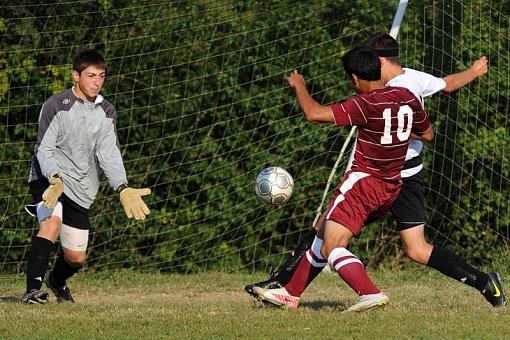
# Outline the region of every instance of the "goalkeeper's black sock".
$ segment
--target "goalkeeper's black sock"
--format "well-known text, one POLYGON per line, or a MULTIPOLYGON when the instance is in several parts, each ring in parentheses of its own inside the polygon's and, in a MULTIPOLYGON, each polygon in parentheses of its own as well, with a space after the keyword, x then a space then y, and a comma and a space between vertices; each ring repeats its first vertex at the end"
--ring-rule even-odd
POLYGON ((60 287, 64 286, 66 280, 80 270, 81 266, 77 267, 72 266, 68 264, 64 257, 64 253, 62 252, 57 260, 49 278, 51 284, 56 287, 60 287))
POLYGON ((48 268, 49 262, 49 256, 51 251, 53 247, 53 242, 47 239, 37 236, 33 238, 28 255, 27 262, 27 292, 33 290, 37 290, 41 289, 42 284, 44 275, 48 268))
POLYGON ((475 288, 481 292, 485 289, 486 284, 490 277, 485 273, 478 270, 466 262, 463 258, 444 248, 434 246, 427 265, 428 266, 437 270, 441 273, 475 288))
POLYGON ((275 278, 281 285, 285 285, 289 282, 295 271, 301 259, 304 255, 308 249, 310 249, 316 235, 315 228, 310 232, 303 237, 296 248, 292 253, 285 263, 280 267, 275 278))

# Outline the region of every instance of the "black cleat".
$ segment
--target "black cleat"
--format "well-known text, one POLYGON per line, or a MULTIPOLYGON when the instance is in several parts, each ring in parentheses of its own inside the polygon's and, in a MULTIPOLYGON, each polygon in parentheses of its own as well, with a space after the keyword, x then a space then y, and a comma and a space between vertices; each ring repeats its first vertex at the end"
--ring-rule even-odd
POLYGON ((49 289, 53 290, 52 291, 55 295, 57 299, 57 303, 64 303, 62 302, 71 303, 75 303, 75 301, 71 294, 70 290, 65 283, 62 287, 57 287, 53 286, 50 282, 50 271, 46 271, 43 281, 49 289))
POLYGON ((268 280, 250 284, 245 286, 245 291, 249 294, 257 298, 260 297, 258 293, 254 292, 254 288, 257 287, 266 290, 283 288, 287 284, 294 273, 302 258, 310 248, 312 245, 316 235, 316 231, 312 230, 302 239, 295 250, 289 256, 283 266, 282 265, 276 273, 272 266, 270 272, 270 277, 268 280))
POLYGON ((271 278, 267 280, 255 283, 249 284, 245 286, 245 291, 249 294, 255 297, 259 296, 253 291, 254 287, 257 287, 265 289, 274 289, 283 288, 283 287, 279 281, 278 282, 275 278, 271 278))
POLYGON ((504 288, 502 284, 500 276, 498 272, 492 272, 488 273, 489 279, 484 290, 483 289, 482 293, 486 300, 490 303, 495 307, 501 307, 505 306, 507 302, 504 288))
POLYGON ((27 304, 44 304, 48 302, 48 297, 49 297, 47 292, 35 289, 32 290, 28 292, 22 297, 21 302, 27 304))
POLYGON ((254 287, 258 287, 264 289, 274 289, 283 288, 283 285, 279 281, 276 276, 274 271, 271 267, 271 271, 270 278, 267 280, 255 283, 252 283, 245 286, 245 291, 249 294, 257 298, 258 298, 259 295, 255 292, 253 291, 254 287))

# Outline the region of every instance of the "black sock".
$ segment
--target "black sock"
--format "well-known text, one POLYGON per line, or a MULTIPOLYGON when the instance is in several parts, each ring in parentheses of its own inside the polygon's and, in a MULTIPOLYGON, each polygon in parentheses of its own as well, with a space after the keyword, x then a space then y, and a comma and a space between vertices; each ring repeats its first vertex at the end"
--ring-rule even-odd
POLYGON ((51 272, 50 279, 50 283, 56 287, 61 287, 65 285, 65 281, 70 277, 80 270, 81 266, 79 267, 75 267, 68 264, 64 257, 64 253, 62 251, 55 264, 54 268, 51 272))
POLYGON ((315 229, 303 237, 303 238, 287 260, 279 269, 276 278, 280 284, 284 285, 289 282, 297 267, 301 259, 304 255, 308 249, 310 249, 316 235, 315 229))
POLYGON ((484 290, 489 278, 487 274, 478 270, 467 263, 463 258, 444 248, 434 246, 430 257, 427 266, 431 267, 452 278, 462 282, 470 286, 475 288, 481 292, 484 290))
POLYGON ((43 278, 48 268, 49 262, 49 256, 51 251, 53 247, 53 242, 47 239, 41 237, 35 236, 32 240, 27 260, 27 280, 26 287, 28 292, 32 290, 37 290, 41 289, 43 278))

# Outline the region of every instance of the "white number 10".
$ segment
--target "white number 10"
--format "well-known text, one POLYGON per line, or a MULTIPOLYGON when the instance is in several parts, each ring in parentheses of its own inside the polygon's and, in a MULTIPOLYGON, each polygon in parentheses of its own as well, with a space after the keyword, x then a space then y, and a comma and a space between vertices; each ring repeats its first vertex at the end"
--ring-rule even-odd
MULTIPOLYGON (((397 113, 398 122, 397 133, 397 138, 401 141, 405 141, 409 138, 412 129, 413 115, 412 109, 407 105, 405 105, 400 107, 397 113), (404 127, 405 119, 407 115, 407 126, 404 127)), ((393 140, 392 141, 391 128, 391 108, 386 108, 383 112, 383 117, 385 122, 384 127, 384 132, 381 138, 381 144, 391 144, 393 140)))

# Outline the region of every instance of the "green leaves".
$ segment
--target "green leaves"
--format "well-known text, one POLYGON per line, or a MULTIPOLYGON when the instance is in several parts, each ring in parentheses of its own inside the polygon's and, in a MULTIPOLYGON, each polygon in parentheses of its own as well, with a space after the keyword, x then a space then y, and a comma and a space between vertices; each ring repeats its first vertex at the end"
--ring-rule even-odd
MULTIPOLYGON (((354 93, 343 72, 339 56, 374 32, 389 30, 396 7, 393 1, 242 1, 211 3, 206 1, 149 3, 137 0, 126 6, 121 2, 103 0, 98 3, 88 2, 10 6, 0 13, 0 135, 0 204, 3 215, 0 231, 0 253, 5 254, 0 271, 9 271, 23 263, 29 238, 38 226, 22 212, 29 199, 26 184, 40 107, 49 96, 71 86, 70 59, 76 48, 86 46, 100 49, 108 60, 107 81, 102 94, 117 107, 119 140, 131 186, 150 186, 154 193, 147 199, 152 213, 145 222, 130 224, 124 217, 117 199, 104 182, 92 211, 93 229, 88 266, 95 268, 146 267, 169 271, 195 271, 207 268, 268 268, 296 245, 302 233, 310 229, 328 177, 349 130, 327 125, 314 125, 306 122, 285 79, 294 68, 303 72, 312 95, 321 103, 333 103, 354 93), (270 164, 283 167, 293 175, 296 183, 292 199, 280 209, 267 206, 258 201, 252 189, 258 172, 270 164)), ((476 255, 496 251, 508 239, 509 199, 508 76, 509 72, 508 15, 501 6, 499 20, 479 0, 445 6, 436 2, 422 6, 409 4, 400 33, 401 57, 404 65, 441 76, 464 69, 483 53, 489 57, 489 74, 455 93, 425 100, 438 135, 426 148, 428 235, 437 245, 453 241, 459 249, 476 255)), ((377 224, 362 233, 357 254, 363 258, 394 256, 397 252, 392 236, 377 224)), ((335 176, 334 184, 340 183, 346 158, 335 176)))

